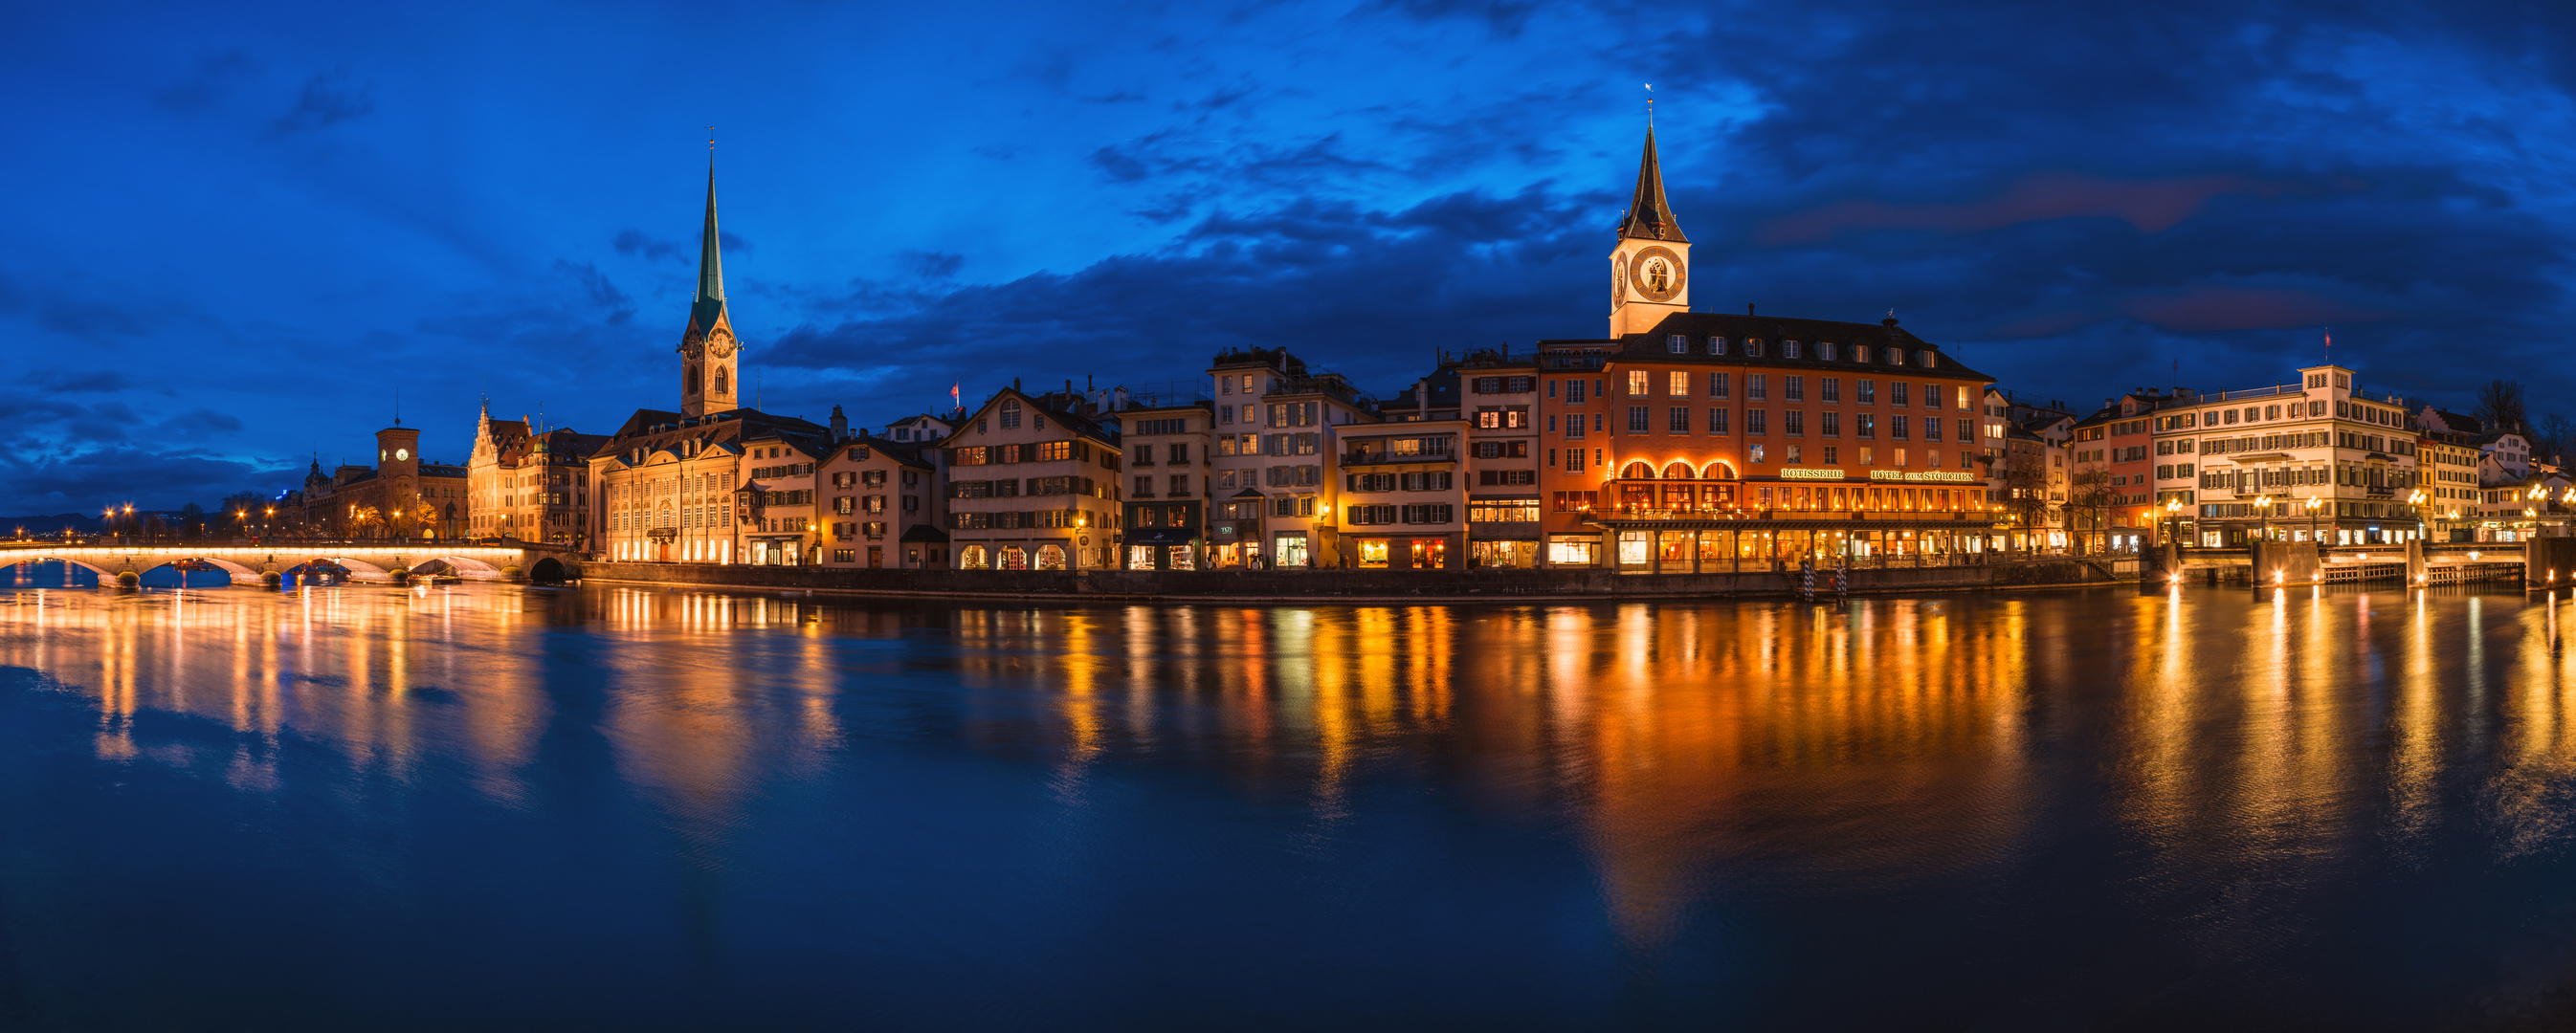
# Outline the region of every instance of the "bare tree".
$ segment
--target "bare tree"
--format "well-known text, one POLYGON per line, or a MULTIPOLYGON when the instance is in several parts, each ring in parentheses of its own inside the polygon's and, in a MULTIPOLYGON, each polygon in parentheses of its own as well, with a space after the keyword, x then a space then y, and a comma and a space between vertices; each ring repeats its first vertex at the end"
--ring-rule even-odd
POLYGON ((2089 464, 2071 473, 2067 506, 2070 513, 2080 515, 2080 526, 2090 532, 2089 536, 2079 536, 2078 541, 2097 540, 2107 527, 2109 513, 2121 494, 2113 489, 2111 472, 2107 466, 2089 464))
POLYGON ((2019 517, 2024 528, 2034 530, 2043 526, 2048 506, 2048 470, 2044 450, 2035 443, 2007 442, 2003 460, 2003 470, 2000 480, 2007 496, 2007 504, 2019 517))
POLYGON ((2526 427, 2525 388, 2520 382, 2495 378, 2479 388, 2477 396, 2477 414, 2489 432, 2520 431, 2526 427))
POLYGON ((2561 464, 2561 457, 2576 451, 2576 422, 2560 414, 2553 413, 2543 416, 2527 436, 2534 457, 2556 465, 2561 464))

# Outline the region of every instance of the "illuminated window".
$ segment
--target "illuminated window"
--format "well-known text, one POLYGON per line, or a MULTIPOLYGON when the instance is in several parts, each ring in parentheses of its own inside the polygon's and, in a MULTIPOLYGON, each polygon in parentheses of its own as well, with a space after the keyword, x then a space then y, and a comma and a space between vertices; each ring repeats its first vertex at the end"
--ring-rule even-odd
POLYGON ((1689 387, 1690 373, 1682 371, 1673 371, 1668 374, 1668 394, 1675 397, 1683 397, 1689 395, 1690 391, 1689 387))
POLYGON ((1641 397, 1649 394, 1649 372, 1644 370, 1630 370, 1628 376, 1628 394, 1632 397, 1641 397))

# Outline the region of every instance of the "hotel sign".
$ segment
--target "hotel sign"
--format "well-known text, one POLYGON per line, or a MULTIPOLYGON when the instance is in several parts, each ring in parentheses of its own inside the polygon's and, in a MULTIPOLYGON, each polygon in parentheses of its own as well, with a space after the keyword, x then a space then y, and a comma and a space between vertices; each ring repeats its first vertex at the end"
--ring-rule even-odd
POLYGON ((1818 468, 1788 467, 1780 470, 1780 475, 1783 479, 1806 480, 1837 480, 1846 478, 1845 470, 1837 468, 1818 468))
POLYGON ((1969 473, 1958 471, 1921 471, 1871 470, 1871 479, 1877 481, 1936 482, 1964 483, 1974 481, 1969 473))

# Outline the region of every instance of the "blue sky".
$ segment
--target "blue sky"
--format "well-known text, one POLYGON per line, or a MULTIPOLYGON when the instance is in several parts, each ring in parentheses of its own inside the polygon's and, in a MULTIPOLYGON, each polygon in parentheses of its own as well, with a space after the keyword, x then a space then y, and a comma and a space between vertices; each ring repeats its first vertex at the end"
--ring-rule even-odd
POLYGON ((607 5, 15 5, 0 16, 16 46, 0 77, 14 145, 0 169, 0 514, 86 511, 115 500, 160 508, 293 483, 311 454, 361 459, 400 401, 431 458, 461 459, 481 396, 501 412, 604 433, 636 406, 672 406, 706 160, 704 125, 715 124, 734 316, 767 409, 878 423, 1010 380, 1148 383, 1193 377, 1224 346, 1281 344, 1388 393, 1425 371, 1435 351, 1602 332, 1610 233, 1634 174, 1645 83, 1653 83, 1672 204, 1694 243, 1699 306, 1867 321, 1888 310, 2024 393, 2082 403, 2148 384, 2259 386, 2316 357, 2323 327, 2370 385, 2465 407, 2475 383, 2500 375, 2528 382, 2535 414, 2565 410, 2571 115, 2568 5, 1982 4, 1653 5, 1396 0, 1362 4, 607 5))

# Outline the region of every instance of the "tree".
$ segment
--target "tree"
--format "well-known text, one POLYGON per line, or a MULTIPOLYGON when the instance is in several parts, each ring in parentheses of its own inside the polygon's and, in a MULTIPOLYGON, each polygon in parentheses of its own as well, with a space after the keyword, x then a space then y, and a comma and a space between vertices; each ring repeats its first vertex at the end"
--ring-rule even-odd
POLYGON ((2477 396, 2477 414, 2488 432, 2519 431, 2526 427, 2525 388, 2520 382, 2495 378, 2479 388, 2477 396))
POLYGON ((2024 529, 2037 530, 2043 526, 2048 504, 2048 471, 2044 450, 2035 442, 2009 441, 2005 450, 2001 483, 2006 492, 2007 504, 2019 517, 2024 529))
POLYGON ((2079 537, 2078 541, 2099 541, 2101 532, 2108 526, 2109 512, 2117 501, 2119 493, 2113 489, 2111 472, 2107 466, 2087 465, 2073 472, 2069 484, 2068 509, 2082 517, 2080 525, 2093 534, 2079 537))
POLYGON ((2552 413, 2543 417, 2527 436, 2535 458, 2557 465, 2561 463, 2562 457, 2576 451, 2576 422, 2560 414, 2552 413))

